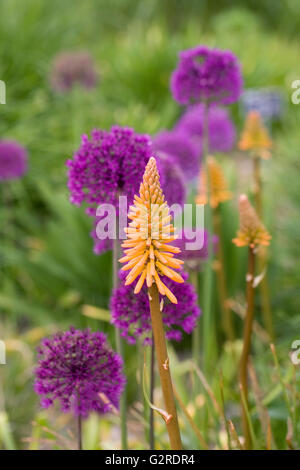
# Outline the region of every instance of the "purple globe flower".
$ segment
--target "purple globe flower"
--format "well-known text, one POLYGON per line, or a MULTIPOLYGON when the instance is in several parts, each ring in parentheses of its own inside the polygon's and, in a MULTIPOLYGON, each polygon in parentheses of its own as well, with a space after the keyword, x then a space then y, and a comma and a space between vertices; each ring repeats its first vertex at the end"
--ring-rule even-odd
MULTIPOLYGON (((128 286, 121 284, 113 293, 110 304, 112 317, 112 323, 121 330, 121 334, 130 344, 134 344, 139 337, 144 337, 144 344, 151 344, 151 323, 148 294, 146 285, 144 286, 138 295, 134 294, 132 286, 135 286, 136 280, 132 285, 128 286)), ((201 311, 197 304, 197 295, 193 286, 187 282, 179 284, 164 276, 161 279, 166 286, 171 289, 178 301, 177 305, 164 300, 164 304, 162 314, 163 322, 166 328, 166 337, 170 340, 180 341, 182 338, 182 331, 189 334, 193 331, 201 311)), ((189 277, 185 272, 181 273, 185 281, 189 277)), ((120 278, 125 277, 126 273, 120 271, 120 278)))
MULTIPOLYGON (((200 228, 195 229, 190 227, 185 227, 182 231, 177 233, 178 237, 173 243, 175 247, 176 246, 180 248, 181 252, 181 259, 185 261, 185 266, 191 269, 199 269, 202 263, 208 256, 208 231, 200 228)), ((217 235, 213 235, 212 242, 214 251, 217 249, 218 239, 217 235)))
POLYGON ((172 157, 181 169, 186 179, 189 180, 194 179, 198 175, 200 164, 200 149, 198 144, 190 138, 190 136, 185 132, 181 130, 175 130, 171 131, 164 131, 158 134, 153 141, 153 145, 155 153, 162 152, 172 157))
POLYGON ((88 52, 84 51, 77 51, 75 52, 65 52, 58 54, 54 59, 51 74, 51 84, 54 90, 60 92, 64 92, 69 91, 76 83, 87 89, 95 87, 98 78, 97 75, 92 58, 88 52))
POLYGON ((161 186, 166 200, 169 206, 176 204, 183 206, 185 202, 186 198, 186 182, 183 173, 181 169, 174 158, 162 152, 156 152, 156 159, 160 177, 161 186))
MULTIPOLYGON (((226 109, 214 106, 210 106, 208 113, 209 143, 209 152, 227 152, 231 151, 235 143, 236 135, 235 127, 226 109)), ((199 104, 191 107, 187 110, 179 120, 176 126, 176 129, 184 131, 202 147, 204 120, 204 104, 199 104)))
POLYGON ((100 130, 93 130, 90 140, 87 135, 83 135, 80 148, 74 155, 73 160, 67 160, 68 172, 68 185, 71 195, 70 201, 76 205, 86 204, 90 215, 94 216, 97 205, 104 203, 109 203, 115 206, 118 212, 118 198, 120 194, 126 195, 130 204, 137 191, 146 165, 151 155, 152 147, 149 136, 135 133, 133 129, 113 126, 110 131, 100 130))
POLYGON ((63 412, 71 411, 76 415, 87 417, 90 412, 95 411, 101 414, 111 411, 112 407, 118 408, 120 396, 124 387, 125 379, 122 370, 122 359, 108 347, 105 335, 99 332, 92 332, 88 329, 84 330, 77 330, 73 327, 68 331, 58 333, 49 338, 43 339, 38 350, 38 365, 35 371, 35 381, 34 388, 37 394, 42 395, 41 404, 45 409, 52 405, 57 399, 63 412))
POLYGON ((22 177, 27 169, 27 151, 18 142, 7 140, 0 140, 0 181, 17 179, 22 177))
POLYGON ((182 105, 186 105, 203 101, 210 103, 229 104, 237 101, 242 91, 242 81, 240 65, 236 56, 230 51, 224 51, 216 49, 212 49, 201 45, 194 48, 182 51, 179 55, 179 63, 171 78, 171 89, 174 99, 182 105))

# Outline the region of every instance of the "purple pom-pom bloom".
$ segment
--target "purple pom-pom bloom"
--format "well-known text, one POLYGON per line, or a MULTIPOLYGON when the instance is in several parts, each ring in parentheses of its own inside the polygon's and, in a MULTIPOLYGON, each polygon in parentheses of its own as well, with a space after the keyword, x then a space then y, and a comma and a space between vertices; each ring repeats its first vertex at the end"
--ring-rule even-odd
POLYGON ((60 332, 49 338, 43 339, 38 350, 38 365, 35 371, 35 381, 34 388, 37 393, 42 396, 41 405, 46 408, 52 405, 55 400, 59 401, 63 412, 71 411, 76 415, 87 417, 90 411, 95 411, 101 414, 111 411, 112 407, 118 408, 120 396, 124 387, 125 379, 122 370, 122 359, 108 347, 105 335, 99 332, 92 332, 88 329, 84 330, 77 330, 71 326, 70 331, 60 332))
POLYGON ((200 149, 198 144, 192 140, 188 134, 181 130, 173 130, 171 131, 163 131, 156 136, 153 143, 154 149, 156 153, 163 152, 172 157, 180 167, 186 179, 189 180, 194 179, 198 175, 200 164, 200 149))
POLYGON ((113 126, 110 131, 100 130, 93 130, 90 140, 87 135, 83 135, 81 145, 72 160, 67 160, 68 172, 68 186, 71 193, 71 202, 76 205, 87 204, 89 215, 95 215, 95 208, 101 203, 110 203, 118 209, 118 195, 126 195, 130 204, 138 188, 146 165, 151 155, 152 146, 149 136, 135 133, 132 128, 113 126))
MULTIPOLYGON (((132 286, 135 286, 136 280, 132 285, 128 286, 121 284, 118 288, 114 290, 111 300, 111 305, 112 323, 121 330, 121 334, 130 344, 134 344, 139 337, 144 337, 144 344, 151 344, 151 322, 147 287, 145 285, 137 296, 134 294, 132 286)), ((166 337, 170 340, 180 341, 182 338, 182 330, 186 333, 190 334, 196 326, 196 322, 201 312, 197 304, 197 295, 193 286, 187 282, 180 284, 175 282, 164 276, 161 278, 164 284, 171 290, 178 300, 178 304, 174 304, 164 301, 162 316, 163 322, 166 328, 166 337)), ((188 277, 187 273, 180 273, 185 281, 188 277)), ((123 278, 125 273, 120 270, 120 277, 123 278)))
POLYGON ((0 140, 0 181, 17 179, 23 176, 27 169, 27 151, 18 143, 14 141, 6 140, 0 140))
POLYGON ((60 92, 65 92, 70 90, 76 83, 87 89, 95 87, 98 78, 97 75, 92 58, 88 52, 84 51, 77 51, 75 52, 64 52, 56 56, 53 63, 51 74, 51 84, 54 90, 60 92))
POLYGON ((201 101, 209 103, 229 104, 238 100, 242 90, 242 80, 240 66, 236 56, 230 51, 224 51, 216 49, 211 49, 205 46, 197 46, 197 47, 180 52, 178 65, 171 78, 171 89, 174 99, 181 104, 186 105, 201 101))
MULTIPOLYGON (((208 113, 209 141, 209 152, 227 152, 231 151, 235 143, 236 134, 235 127, 226 109, 214 106, 210 106, 208 113)), ((202 143, 204 123, 204 104, 200 104, 190 107, 179 120, 175 128, 183 131, 190 135, 202 148, 202 143)))
MULTIPOLYGON (((178 237, 173 243, 173 245, 179 247, 181 250, 181 257, 185 262, 185 266, 191 269, 199 269, 203 261, 207 258, 208 254, 208 231, 200 228, 196 228, 185 227, 182 231, 177 233, 178 237)), ((213 235, 212 242, 214 251, 217 249, 218 239, 217 235, 213 235)))

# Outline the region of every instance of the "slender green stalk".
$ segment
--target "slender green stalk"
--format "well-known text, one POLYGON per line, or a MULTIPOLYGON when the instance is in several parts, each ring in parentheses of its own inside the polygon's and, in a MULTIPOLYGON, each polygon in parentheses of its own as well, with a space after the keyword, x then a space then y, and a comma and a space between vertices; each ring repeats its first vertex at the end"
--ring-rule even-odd
MULTIPOLYGON (((262 308, 263 319, 264 325, 272 341, 274 341, 274 331, 270 299, 268 282, 266 273, 259 285, 262 308)), ((261 166, 261 159, 258 155, 254 155, 254 186, 255 204, 255 208, 260 220, 263 220, 262 205, 262 189, 261 166)), ((267 263, 266 250, 263 250, 258 258, 258 263, 260 272, 267 269, 267 263)))
POLYGON ((242 421, 245 440, 245 449, 252 449, 252 443, 251 432, 249 426, 249 422, 247 414, 248 404, 248 361, 251 345, 251 339, 254 315, 254 289, 253 284, 255 273, 255 254, 252 248, 249 247, 248 258, 247 287, 246 302, 247 300, 247 308, 244 329, 243 346, 239 369, 239 379, 243 394, 244 399, 242 399, 242 421))
POLYGON ((224 331, 228 340, 232 342, 235 338, 234 328, 231 310, 228 306, 228 295, 227 291, 226 278, 224 266, 224 257, 222 241, 222 235, 220 215, 220 211, 219 206, 213 210, 213 222, 214 232, 218 237, 219 241, 218 243, 217 256, 218 264, 216 272, 217 276, 218 289, 220 305, 222 314, 223 326, 224 331))
MULTIPOLYGON (((205 266, 203 284, 203 329, 202 333, 203 347, 203 368, 206 374, 207 373, 213 360, 214 344, 214 340, 215 336, 214 332, 215 328, 212 316, 212 301, 213 279, 213 254, 212 231, 212 211, 209 203, 210 199, 210 185, 209 176, 206 179, 207 203, 205 206, 205 226, 208 232, 208 255, 205 266)), ((207 103, 205 103, 204 108, 203 133, 203 159, 206 163, 206 173, 208 176, 207 157, 209 148, 208 119, 208 113, 209 109, 207 103)), ((201 335, 199 324, 198 326, 198 334, 201 335)))
POLYGON ((78 450, 82 450, 82 420, 81 415, 78 415, 77 421, 78 431, 78 450))
MULTIPOLYGON (((251 438, 251 443, 249 449, 251 449, 254 445, 254 449, 258 450, 258 446, 257 444, 253 426, 249 410, 248 401, 245 396, 245 395, 242 384, 240 387, 241 399, 245 413, 247 421, 249 431, 251 438)), ((246 441, 246 445, 247 447, 247 443, 246 441)))
MULTIPOLYGON (((121 431, 121 442, 122 450, 126 450, 128 448, 127 427, 127 406, 126 387, 122 394, 120 401, 120 409, 121 431)), ((118 269, 119 271, 118 260, 120 257, 120 244, 118 238, 113 240, 113 288, 117 288, 119 282, 118 269)), ((124 348, 123 341, 121 337, 119 329, 115 327, 115 336, 117 353, 122 357, 125 365, 124 356, 124 348)), ((117 230, 118 228, 118 218, 117 220, 117 230)))
POLYGON ((167 416, 165 420, 170 442, 171 450, 181 450, 182 447, 176 408, 170 371, 169 366, 169 361, 161 313, 160 309, 159 294, 156 284, 154 284, 148 289, 149 297, 150 311, 156 356, 160 378, 167 416))
MULTIPOLYGON (((152 335, 151 356, 150 380, 150 402, 154 404, 154 397, 155 377, 155 370, 154 363, 155 359, 154 342, 153 333, 152 335)), ((149 446, 150 450, 154 450, 155 448, 154 426, 154 412, 153 408, 150 408, 149 421, 149 446)))

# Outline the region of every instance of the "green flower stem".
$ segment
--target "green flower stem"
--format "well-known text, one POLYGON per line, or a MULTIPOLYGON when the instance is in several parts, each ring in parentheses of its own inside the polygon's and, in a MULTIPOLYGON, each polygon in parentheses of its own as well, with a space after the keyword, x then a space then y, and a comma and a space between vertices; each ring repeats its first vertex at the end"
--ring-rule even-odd
POLYGON ((82 420, 81 415, 78 415, 77 421, 78 429, 78 450, 82 450, 82 420))
MULTIPOLYGON (((121 442, 122 450, 126 450, 128 448, 127 427, 127 404, 126 389, 125 387, 120 400, 120 409, 121 431, 121 442)), ((113 288, 117 288, 119 283, 119 279, 118 272, 119 270, 118 261, 120 257, 120 244, 118 238, 113 240, 113 288)), ((122 358, 125 365, 124 354, 124 345, 118 328, 115 328, 115 336, 117 352, 122 358)), ((118 227, 118 218, 117 220, 117 229, 118 227)))
POLYGON ((253 283, 255 275, 255 254, 252 248, 249 247, 248 258, 247 285, 246 300, 247 304, 247 308, 244 328, 243 345, 239 368, 239 381, 244 395, 242 403, 242 417, 243 431, 245 439, 245 449, 252 449, 252 444, 251 431, 249 427, 249 422, 247 414, 247 411, 249 407, 248 400, 248 361, 251 345, 251 339, 254 316, 254 290, 253 283))
MULTIPOLYGON (((262 308, 262 314, 264 325, 269 335, 271 340, 274 341, 274 331, 270 298, 267 275, 266 273, 259 285, 262 308)), ((261 167, 261 159, 258 155, 254 155, 253 159, 254 165, 253 171, 254 175, 254 186, 255 204, 255 208, 260 220, 263 220, 262 205, 262 190, 261 167)), ((258 258, 258 266, 260 272, 267 269, 267 262, 266 249, 261 252, 258 258)))

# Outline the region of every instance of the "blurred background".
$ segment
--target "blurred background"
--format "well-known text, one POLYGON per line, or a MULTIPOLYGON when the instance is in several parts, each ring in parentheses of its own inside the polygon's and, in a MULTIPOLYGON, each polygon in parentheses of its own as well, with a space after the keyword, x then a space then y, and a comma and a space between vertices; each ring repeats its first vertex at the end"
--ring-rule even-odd
MULTIPOLYGON (((154 135, 162 129, 170 129, 183 111, 172 98, 169 88, 170 76, 176 65, 179 51, 200 44, 232 50, 241 61, 245 89, 273 88, 280 96, 280 114, 267 123, 275 146, 271 160, 263 162, 265 224, 272 236, 268 274, 277 348, 287 365, 292 341, 300 338, 300 272, 298 263, 300 252, 299 190, 300 106, 291 103, 292 82, 300 77, 300 4, 297 0, 255 1, 155 0, 91 0, 79 1, 10 0, 0 2, 0 79, 6 83, 6 105, 0 105, 0 139, 15 139, 28 150, 28 172, 21 180, 1 184, 0 231, 1 278, 0 283, 0 340, 6 341, 7 365, 0 365, 0 448, 19 448, 68 447, 73 437, 63 434, 69 417, 41 411, 32 389, 35 348, 40 339, 55 330, 71 326, 101 328, 114 341, 113 327, 109 323, 108 309, 111 286, 111 252, 98 256, 93 253, 92 222, 82 209, 72 206, 69 201, 65 162, 79 146, 81 133, 89 133, 95 127, 108 129, 115 123, 132 127, 138 132, 154 135), (85 90, 77 86, 65 93, 56 92, 51 83, 53 60, 62 51, 88 50, 99 78, 94 88, 85 90)), ((244 254, 230 243, 238 228, 237 201, 238 193, 251 191, 250 169, 237 150, 219 157, 236 198, 225 210, 224 234, 230 295, 237 295, 244 290, 244 254)), ((114 416, 101 423, 93 416, 86 425, 86 447, 99 448, 97 433, 102 435, 102 447, 114 448, 118 422, 114 416)), ((132 448, 145 447, 137 438, 140 423, 136 379, 129 384, 129 399, 132 404, 132 448)), ((278 432, 278 442, 286 434, 285 413, 276 396, 270 401, 278 432)), ((270 352, 257 345, 261 363, 257 365, 270 392, 274 385, 269 375, 270 352)), ((245 119, 244 109, 240 101, 229 109, 239 135, 245 119)), ((126 346, 126 374, 132 377, 136 376, 135 348, 126 346)), ((221 338, 216 356, 218 361, 226 361, 228 350, 224 347, 221 338)), ((174 348, 183 358, 190 347, 190 338, 174 348)), ((237 328, 241 335, 242 324, 237 316, 237 328)), ((235 401, 228 390, 228 399, 235 401)))

